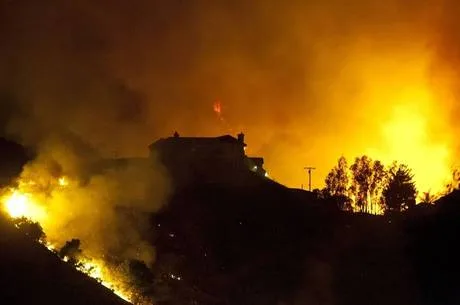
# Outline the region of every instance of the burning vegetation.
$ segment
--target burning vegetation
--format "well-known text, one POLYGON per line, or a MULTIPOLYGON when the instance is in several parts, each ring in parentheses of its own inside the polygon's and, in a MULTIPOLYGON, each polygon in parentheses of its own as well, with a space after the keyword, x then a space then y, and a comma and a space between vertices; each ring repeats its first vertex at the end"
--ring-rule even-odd
MULTIPOLYGON (((34 181, 25 181, 19 180, 18 187, 8 189, 0 198, 3 205, 3 209, 13 220, 16 226, 34 239, 38 240, 51 251, 56 253, 58 247, 57 243, 62 237, 56 239, 55 232, 52 232, 48 241, 45 237, 46 230, 50 225, 52 214, 48 213, 45 200, 44 194, 32 190, 32 186, 36 186, 34 181), (44 232, 42 228, 42 223, 46 227, 44 232)), ((114 266, 109 266, 102 260, 93 259, 83 256, 80 248, 80 240, 73 239, 72 241, 65 244, 59 252, 59 256, 66 262, 70 262, 75 265, 77 269, 100 282, 101 284, 110 289, 121 298, 127 301, 132 302, 134 298, 134 293, 131 288, 123 280, 124 274, 114 268, 114 266)), ((55 184, 49 185, 52 189, 52 193, 56 196, 56 192, 67 191, 63 189, 70 187, 66 177, 59 177, 55 184)))
POLYGON ((363 156, 355 158, 354 163, 349 166, 345 156, 339 158, 336 166, 330 171, 325 180, 325 188, 320 192, 320 196, 330 197, 335 198, 339 207, 344 210, 356 212, 375 214, 383 214, 386 212, 398 212, 410 209, 415 206, 417 202, 426 203, 433 203, 435 199, 451 192, 457 188, 460 180, 457 169, 451 175, 451 179, 444 181, 443 187, 433 188, 437 192, 420 192, 417 188, 416 181, 416 177, 413 173, 412 169, 405 164, 399 164, 395 160, 389 165, 384 165, 380 160, 373 160, 364 154, 363 156))
MULTIPOLYGON (((298 187, 305 181, 304 164, 316 166, 315 177, 325 177, 339 155, 352 156, 367 154, 350 165, 342 159, 327 177, 327 188, 320 196, 337 199, 343 209, 374 214, 410 209, 418 196, 423 202, 431 202, 445 190, 460 150, 458 113, 459 69, 458 0, 402 1, 357 0, 353 6, 346 1, 298 1, 269 5, 264 1, 227 1, 188 3, 181 1, 115 1, 109 5, 88 1, 81 3, 52 0, 45 4, 35 1, 4 1, 0 3, 2 47, 0 51, 0 117, 1 133, 18 139, 25 146, 40 146, 38 158, 27 165, 18 180, 0 193, 3 209, 26 234, 60 254, 61 258, 135 303, 136 290, 126 275, 132 261, 143 262, 149 268, 156 257, 155 249, 143 238, 148 228, 145 214, 157 211, 162 205, 170 187, 155 164, 130 164, 124 168, 93 172, 92 163, 100 157, 143 155, 145 142, 176 129, 188 134, 217 134, 243 130, 252 138, 251 153, 263 155, 273 179, 290 187, 298 187), (74 138, 83 139, 92 149, 72 149, 74 138), (56 131, 64 133, 63 142, 52 142, 56 131), (408 166, 391 165, 394 159, 408 166)), ((322 187, 322 179, 314 179, 313 187, 322 187)), ((172 273, 171 278, 183 280, 183 276, 172 273)))
POLYGON ((155 251, 148 241, 148 215, 160 207, 167 193, 168 186, 163 172, 149 158, 142 164, 127 164, 121 168, 113 167, 100 170, 83 166, 85 160, 79 159, 78 155, 68 147, 61 146, 55 143, 53 154, 44 153, 46 149, 33 161, 26 164, 19 178, 0 193, 0 202, 4 213, 10 218, 17 228, 33 239, 41 243, 67 263, 74 265, 76 269, 95 279, 123 299, 135 304, 150 304, 151 300, 141 294, 136 268, 148 273, 155 257, 155 251), (137 266, 134 270, 133 263, 137 266), (62 154, 64 147, 66 152, 62 154))

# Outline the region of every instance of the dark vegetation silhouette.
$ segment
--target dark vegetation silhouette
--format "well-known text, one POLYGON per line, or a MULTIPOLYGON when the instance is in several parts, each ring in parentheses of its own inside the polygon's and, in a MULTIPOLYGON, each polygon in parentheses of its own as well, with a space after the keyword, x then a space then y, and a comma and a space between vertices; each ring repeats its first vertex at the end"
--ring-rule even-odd
POLYGON ((428 205, 430 204, 434 204, 437 199, 439 199, 439 196, 436 195, 429 192, 423 192, 423 194, 420 199, 421 199, 420 204, 428 205))
POLYGON ((63 262, 56 254, 51 252, 42 245, 25 234, 11 223, 10 219, 0 213, 0 304, 15 304, 19 305, 34 304, 61 305, 61 304, 72 305, 97 304, 106 305, 127 305, 127 303, 117 297, 109 290, 102 286, 96 281, 78 271, 72 266, 63 262))
POLYGON ((78 239, 73 239, 71 240, 66 242, 64 246, 59 250, 58 254, 61 258, 66 260, 70 263, 76 265, 78 262, 82 254, 82 250, 80 248, 80 240, 78 239))
MULTIPOLYGON (((390 172, 379 162, 360 156, 350 167, 343 158, 327 179, 325 189, 312 192, 291 189, 249 173, 244 183, 206 183, 197 181, 176 190, 162 210, 152 215, 149 240, 156 248, 156 260, 152 267, 138 260, 128 261, 127 268, 131 283, 148 299, 159 305, 186 304, 263 304, 269 305, 292 304, 361 305, 416 304, 427 305, 460 304, 459 280, 460 264, 457 242, 460 231, 460 193, 456 188, 459 182, 452 182, 452 192, 438 199, 428 196, 425 203, 413 206, 410 171, 390 172), (357 195, 361 203, 356 209, 361 212, 371 211, 374 203, 388 210, 395 206, 398 212, 377 216, 364 213, 350 213, 351 198, 357 195), (386 193, 396 192, 405 196, 390 196, 398 199, 388 207, 384 204, 386 193)), ((71 283, 82 275, 26 236, 18 241, 24 233, 2 220, 0 224, 0 266, 4 272, 0 273, 3 300, 12 304, 31 304, 40 295, 53 296, 46 304, 118 304, 118 299, 111 303, 101 299, 109 295, 97 293, 91 287, 95 281, 87 278, 76 287, 71 283), (24 286, 28 287, 29 295, 23 295, 24 286)), ((74 256, 76 261, 82 250, 79 242, 70 240, 60 251, 60 256, 74 256)))
POLYGON ((406 165, 394 165, 389 171, 389 179, 388 183, 383 191, 383 201, 388 212, 398 212, 409 209, 414 207, 416 203, 416 195, 417 193, 414 181, 413 180, 413 176, 409 170, 406 165))
POLYGON ((356 158, 354 163, 350 167, 352 175, 351 191, 355 198, 355 202, 360 212, 369 212, 378 201, 379 192, 386 175, 383 165, 380 161, 374 161, 366 156, 361 156, 363 157, 356 158))
POLYGON ((22 217, 13 220, 14 225, 22 232, 33 240, 39 242, 43 242, 46 240, 46 236, 41 226, 38 222, 34 222, 24 217, 22 217))
POLYGON ((366 155, 356 158, 353 164, 348 166, 345 157, 340 157, 336 166, 330 171, 325 180, 325 187, 322 192, 324 197, 329 197, 334 198, 338 207, 342 210, 376 214, 381 210, 391 212, 405 210, 414 207, 417 194, 413 177, 409 168, 404 164, 399 164, 395 162, 388 168, 379 160, 373 160, 366 155))

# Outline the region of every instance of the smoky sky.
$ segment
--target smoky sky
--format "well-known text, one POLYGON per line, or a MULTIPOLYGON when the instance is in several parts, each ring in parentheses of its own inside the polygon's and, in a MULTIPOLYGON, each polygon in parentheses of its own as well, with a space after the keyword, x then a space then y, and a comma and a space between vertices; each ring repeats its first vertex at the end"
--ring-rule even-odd
POLYGON ((303 165, 319 166, 319 179, 342 153, 357 154, 366 142, 378 141, 362 133, 362 129, 371 130, 376 128, 375 112, 386 114, 387 109, 371 99, 365 99, 359 61, 371 57, 378 60, 381 55, 399 54, 399 50, 427 49, 430 55, 429 62, 434 78, 449 77, 450 115, 447 119, 455 127, 457 75, 460 56, 459 22, 457 17, 460 9, 456 1, 373 0, 291 1, 179 1, 128 1, 2 0, 0 6, 0 92, 4 133, 34 145, 54 133, 67 132, 79 136, 104 155, 146 155, 147 146, 157 138, 171 135, 176 129, 181 135, 206 136, 245 131, 250 153, 265 156, 267 169, 281 182, 300 185, 303 165), (212 111, 212 103, 218 99, 222 104, 224 117, 228 124, 222 124, 212 111))

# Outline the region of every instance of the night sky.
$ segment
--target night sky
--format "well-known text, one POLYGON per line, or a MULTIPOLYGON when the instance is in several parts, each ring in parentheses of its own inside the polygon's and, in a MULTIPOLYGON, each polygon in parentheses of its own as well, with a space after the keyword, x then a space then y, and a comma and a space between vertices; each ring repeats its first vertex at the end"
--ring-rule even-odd
POLYGON ((419 160, 434 159, 441 160, 437 167, 450 165, 458 154, 457 98, 460 61, 460 1, 375 0, 291 1, 240 0, 230 1, 154 1, 142 0, 132 1, 0 0, 0 93, 2 133, 27 145, 41 145, 49 136, 70 134, 107 156, 125 156, 146 155, 148 145, 159 137, 170 136, 176 130, 183 136, 210 136, 245 131, 249 154, 265 156, 267 170, 277 181, 298 187, 308 181, 303 166, 317 166, 313 186, 320 186, 326 173, 341 154, 352 157, 365 153, 387 160, 400 157, 414 167, 419 165, 393 149, 394 143, 386 143, 388 129, 398 136, 398 122, 395 116, 401 108, 415 132, 407 135, 409 139, 419 136, 417 142, 407 144, 420 153, 419 160), (223 124, 212 110, 215 100, 222 102, 222 114, 228 124, 223 124))

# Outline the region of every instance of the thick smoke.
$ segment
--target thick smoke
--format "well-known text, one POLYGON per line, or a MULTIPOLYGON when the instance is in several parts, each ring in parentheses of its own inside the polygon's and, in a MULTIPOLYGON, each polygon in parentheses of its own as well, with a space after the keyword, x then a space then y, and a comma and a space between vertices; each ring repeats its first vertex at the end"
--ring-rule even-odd
MULTIPOLYGON (((316 166, 313 184, 321 187, 324 176, 341 154, 351 157, 364 153, 372 153, 374 158, 397 159, 417 168, 416 174, 427 176, 435 169, 440 172, 436 180, 444 177, 457 154, 458 144, 454 135, 458 125, 454 119, 458 112, 457 106, 458 20, 459 6, 455 0, 327 1, 193 1, 58 1, 2 1, 0 10, 1 18, 0 82, 3 93, 2 108, 9 100, 8 132, 28 143, 43 141, 52 130, 65 130, 83 139, 104 156, 142 155, 152 140, 177 130, 183 135, 214 135, 229 132, 212 113, 212 102, 217 99, 222 100, 224 115, 234 130, 246 132, 250 154, 264 155, 270 176, 293 187, 307 182, 303 166, 316 166), (412 164, 405 153, 409 148, 421 154, 412 164), (401 141, 393 141, 400 129, 408 130, 401 141), (409 127, 399 121, 410 113, 409 127), (424 172, 424 164, 439 160, 424 172)), ((426 180, 424 187, 433 182, 426 180)))
POLYGON ((25 166, 20 178, 20 190, 33 194, 32 199, 45 211, 35 215, 47 234, 47 239, 52 245, 61 246, 70 238, 80 238, 84 251, 89 257, 100 258, 111 255, 119 259, 138 259, 150 264, 154 261, 155 254, 152 245, 148 243, 151 227, 149 220, 151 213, 159 210, 165 203, 170 190, 166 172, 153 157, 149 159, 130 159, 123 164, 112 163, 107 166, 94 152, 83 144, 75 141, 68 134, 64 136, 58 135, 51 135, 39 146, 37 158, 25 166))

